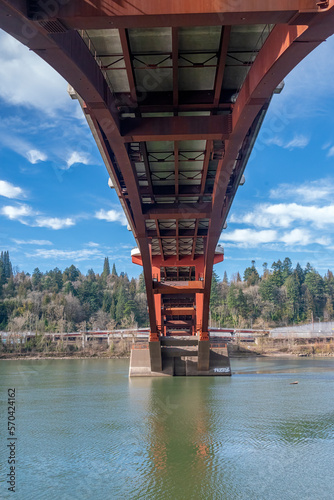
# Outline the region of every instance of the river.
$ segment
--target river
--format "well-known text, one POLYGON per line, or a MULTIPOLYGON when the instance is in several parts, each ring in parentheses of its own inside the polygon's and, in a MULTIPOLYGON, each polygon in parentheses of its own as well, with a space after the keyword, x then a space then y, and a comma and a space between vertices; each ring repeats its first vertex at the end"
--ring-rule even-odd
POLYGON ((128 360, 50 360, 0 361, 1 397, 1 466, 0 499, 14 498, 18 500, 131 499, 168 499, 175 500, 206 499, 249 500, 292 499, 333 500, 334 493, 334 359, 286 359, 250 358, 232 360, 233 377, 155 378, 128 379, 128 360), (6 475, 8 471, 7 388, 16 388, 15 494, 7 490, 6 475))

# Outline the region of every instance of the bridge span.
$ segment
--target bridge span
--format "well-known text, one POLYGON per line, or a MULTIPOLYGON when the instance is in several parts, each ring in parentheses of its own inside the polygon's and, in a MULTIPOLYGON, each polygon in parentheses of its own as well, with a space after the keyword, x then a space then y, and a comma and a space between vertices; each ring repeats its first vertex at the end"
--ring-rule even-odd
POLYGON ((309 53, 334 32, 334 1, 298 0, 172 0, 161 2, 154 0, 104 0, 93 2, 85 0, 0 0, 0 27, 29 47, 60 73, 72 85, 71 95, 79 99, 110 176, 110 186, 116 190, 137 244, 132 254, 133 262, 143 266, 150 323, 149 347, 145 350, 133 350, 129 375, 175 374, 202 375, 229 374, 229 363, 225 352, 210 348, 208 328, 210 294, 213 264, 223 261, 223 251, 218 242, 237 189, 244 182, 243 173, 273 93, 281 91, 283 78, 309 53))

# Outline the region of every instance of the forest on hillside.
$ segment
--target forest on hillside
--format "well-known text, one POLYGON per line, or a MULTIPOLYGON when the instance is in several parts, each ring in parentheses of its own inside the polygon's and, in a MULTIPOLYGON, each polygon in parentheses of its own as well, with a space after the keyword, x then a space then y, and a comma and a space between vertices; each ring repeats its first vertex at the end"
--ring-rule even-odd
MULTIPOLYGON (((148 327, 148 318, 144 279, 141 274, 138 279, 130 278, 123 272, 118 273, 114 263, 110 270, 109 259, 105 258, 102 273, 97 275, 91 268, 85 276, 74 264, 62 271, 57 268, 43 273, 37 268, 31 274, 13 269, 8 251, 2 251, 0 258, 0 330, 15 332, 33 331, 38 333, 49 332, 67 332, 85 330, 111 330, 117 328, 148 327)), ((229 278, 226 272, 222 281, 214 272, 212 283, 210 307, 211 325, 241 328, 254 327, 263 328, 296 324, 320 319, 327 321, 334 318, 334 275, 329 269, 323 277, 309 264, 303 269, 298 263, 294 269, 290 260, 287 256, 283 261, 274 262, 270 268, 264 262, 262 276, 258 273, 254 261, 241 273, 239 272, 229 278)))

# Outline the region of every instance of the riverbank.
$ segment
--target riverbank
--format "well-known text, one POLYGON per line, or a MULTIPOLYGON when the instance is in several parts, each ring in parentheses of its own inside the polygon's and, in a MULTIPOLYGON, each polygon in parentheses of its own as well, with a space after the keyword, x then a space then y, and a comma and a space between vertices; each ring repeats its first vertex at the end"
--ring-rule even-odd
MULTIPOLYGON (((50 347, 46 350, 42 348, 38 349, 25 350, 23 346, 17 349, 13 348, 9 351, 3 346, 0 355, 0 360, 20 360, 24 359, 35 360, 60 359, 90 359, 94 358, 103 359, 118 359, 129 358, 132 344, 132 340, 124 340, 115 341, 109 346, 102 344, 93 344, 86 347, 71 344, 67 345, 61 345, 56 349, 50 349, 50 347)), ((324 343, 316 343, 310 344, 306 339, 304 343, 283 339, 279 342, 268 339, 260 339, 259 343, 240 344, 238 343, 228 343, 229 358, 261 357, 334 357, 334 342, 324 343)))
POLYGON ((260 339, 260 343, 247 344, 241 345, 237 343, 228 345, 229 353, 230 358, 257 357, 334 357, 334 342, 325 343, 321 342, 311 343, 306 339, 304 343, 301 343, 299 339, 295 341, 291 340, 281 339, 273 341, 272 339, 260 339))

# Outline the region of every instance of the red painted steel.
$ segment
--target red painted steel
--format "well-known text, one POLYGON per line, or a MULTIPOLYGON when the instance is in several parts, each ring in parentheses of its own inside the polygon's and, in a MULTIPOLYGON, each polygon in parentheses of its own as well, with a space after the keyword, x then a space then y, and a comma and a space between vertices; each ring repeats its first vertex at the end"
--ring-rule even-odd
POLYGON ((171 0, 167 2, 152 0, 139 0, 135 2, 73 0, 69 2, 22 0, 0 0, 0 26, 25 44, 57 70, 73 87, 77 93, 95 138, 105 159, 107 168, 138 245, 138 252, 133 253, 132 262, 143 265, 150 322, 150 341, 158 341, 160 335, 176 332, 198 335, 200 340, 208 340, 209 303, 213 264, 223 261, 223 253, 216 247, 254 141, 275 88, 299 61, 334 32, 334 0, 319 2, 312 0, 253 0, 234 2, 227 0, 171 0), (180 46, 185 29, 221 27, 220 41, 213 53, 208 71, 215 67, 212 88, 187 89, 192 79, 181 80, 189 64, 193 70, 204 67, 203 63, 179 62, 188 53, 180 46), (166 71, 170 71, 170 86, 165 91, 154 88, 139 91, 138 79, 141 71, 157 71, 157 63, 143 62, 140 58, 153 56, 146 52, 139 57, 141 66, 136 66, 132 35, 144 35, 152 28, 169 27, 170 43, 167 53, 166 71), (256 52, 255 60, 241 66, 250 67, 241 88, 236 88, 233 96, 224 86, 232 34, 235 28, 271 24, 271 33, 256 52), (111 30, 118 35, 123 68, 128 84, 126 92, 114 91, 107 82, 99 55, 84 38, 90 35, 76 30, 100 30, 111 30), (188 155, 185 143, 201 142, 201 152, 196 146, 188 155), (195 113, 189 117, 184 111, 195 113), (192 165, 193 170, 184 165, 192 165))

